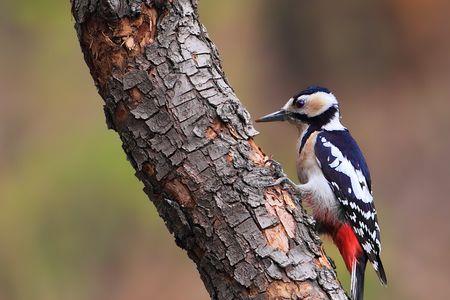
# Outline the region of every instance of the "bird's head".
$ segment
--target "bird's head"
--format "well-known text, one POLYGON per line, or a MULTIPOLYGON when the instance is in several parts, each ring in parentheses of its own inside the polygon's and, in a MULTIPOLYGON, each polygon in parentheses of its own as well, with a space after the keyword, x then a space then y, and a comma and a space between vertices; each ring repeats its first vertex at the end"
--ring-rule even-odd
POLYGON ((258 122, 287 121, 296 125, 301 126, 305 124, 321 127, 326 125, 333 121, 339 121, 339 111, 338 102, 335 96, 326 88, 315 86, 311 86, 292 97, 288 101, 280 110, 262 117, 255 121, 258 122))

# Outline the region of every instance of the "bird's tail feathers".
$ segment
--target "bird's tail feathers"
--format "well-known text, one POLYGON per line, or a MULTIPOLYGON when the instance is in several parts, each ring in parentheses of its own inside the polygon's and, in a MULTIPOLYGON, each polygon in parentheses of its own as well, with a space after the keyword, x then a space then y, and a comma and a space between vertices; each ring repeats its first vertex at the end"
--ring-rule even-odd
POLYGON ((387 286, 387 279, 385 271, 381 260, 378 254, 373 262, 372 260, 372 264, 380 281, 383 286, 387 286))
POLYGON ((363 300, 364 292, 364 287, 365 271, 367 260, 367 259, 366 255, 361 255, 358 259, 354 260, 353 265, 352 263, 351 280, 351 299, 354 300, 363 300))

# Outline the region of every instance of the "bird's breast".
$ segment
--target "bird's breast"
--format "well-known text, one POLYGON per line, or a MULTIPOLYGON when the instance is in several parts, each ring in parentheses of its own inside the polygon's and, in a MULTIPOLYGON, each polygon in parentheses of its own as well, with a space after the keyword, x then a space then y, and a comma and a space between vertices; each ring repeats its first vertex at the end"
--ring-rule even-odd
POLYGON ((301 147, 301 138, 299 144, 299 154, 297 160, 297 169, 298 177, 300 182, 306 190, 307 194, 306 199, 308 204, 313 210, 314 217, 319 221, 330 223, 334 223, 338 222, 337 217, 339 214, 339 204, 327 180, 324 175, 315 155, 315 144, 319 132, 313 132, 304 143, 303 147, 301 147))
POLYGON ((314 147, 316 142, 317 136, 319 132, 313 132, 307 139, 302 148, 302 136, 300 139, 298 145, 298 150, 297 163, 296 161, 297 167, 297 172, 300 183, 304 184, 308 182, 309 178, 320 170, 320 168, 317 162, 315 155, 314 147))

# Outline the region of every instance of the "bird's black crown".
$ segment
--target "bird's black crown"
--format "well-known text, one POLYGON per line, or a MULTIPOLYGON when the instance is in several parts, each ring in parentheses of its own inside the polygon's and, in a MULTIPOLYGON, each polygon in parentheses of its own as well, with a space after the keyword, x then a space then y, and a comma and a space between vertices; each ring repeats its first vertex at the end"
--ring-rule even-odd
POLYGON ((327 88, 319 86, 309 86, 309 87, 303 90, 294 96, 294 98, 297 98, 304 95, 310 95, 315 93, 318 92, 330 93, 330 89, 329 91, 327 88))

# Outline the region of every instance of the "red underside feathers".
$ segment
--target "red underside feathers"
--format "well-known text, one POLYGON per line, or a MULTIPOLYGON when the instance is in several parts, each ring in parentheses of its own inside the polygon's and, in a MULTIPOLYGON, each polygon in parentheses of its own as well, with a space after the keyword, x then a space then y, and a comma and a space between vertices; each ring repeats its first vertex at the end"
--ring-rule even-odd
POLYGON ((354 260, 358 258, 362 254, 362 249, 358 240, 353 230, 349 224, 345 224, 340 227, 332 237, 334 242, 338 248, 349 272, 351 272, 352 268, 352 264, 354 260))

